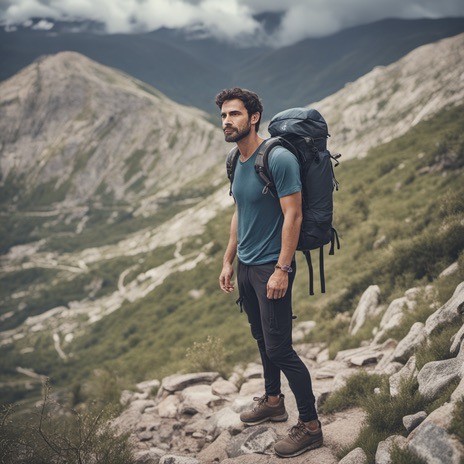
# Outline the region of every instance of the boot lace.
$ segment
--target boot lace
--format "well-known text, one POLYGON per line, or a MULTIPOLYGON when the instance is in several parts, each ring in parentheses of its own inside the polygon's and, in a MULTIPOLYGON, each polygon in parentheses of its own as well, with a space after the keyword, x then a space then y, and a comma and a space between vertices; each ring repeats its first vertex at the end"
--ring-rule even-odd
POLYGON ((307 429, 303 422, 299 420, 297 424, 290 429, 289 436, 292 440, 297 441, 302 438, 306 433, 307 435, 307 429))
POLYGON ((267 402, 268 397, 265 393, 263 396, 259 397, 255 397, 252 399, 258 403, 254 406, 253 411, 257 411, 258 410, 267 402))

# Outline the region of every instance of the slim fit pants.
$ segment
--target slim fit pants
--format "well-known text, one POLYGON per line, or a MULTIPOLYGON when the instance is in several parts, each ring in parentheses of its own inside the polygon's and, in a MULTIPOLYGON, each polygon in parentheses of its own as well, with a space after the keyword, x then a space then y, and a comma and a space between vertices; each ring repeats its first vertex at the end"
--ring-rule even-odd
POLYGON ((299 418, 305 422, 319 418, 315 406, 315 399, 312 389, 311 377, 307 368, 292 347, 292 287, 295 276, 296 268, 295 263, 291 263, 295 272, 289 273, 289 283, 287 291, 284 297, 279 299, 267 299, 267 282, 274 271, 275 262, 261 265, 246 265, 238 261, 237 276, 240 301, 248 317, 252 335, 256 339, 262 362, 265 382, 265 391, 267 395, 275 396, 281 394, 281 381, 280 376, 281 370, 288 380, 291 389, 295 397, 299 413, 299 418))

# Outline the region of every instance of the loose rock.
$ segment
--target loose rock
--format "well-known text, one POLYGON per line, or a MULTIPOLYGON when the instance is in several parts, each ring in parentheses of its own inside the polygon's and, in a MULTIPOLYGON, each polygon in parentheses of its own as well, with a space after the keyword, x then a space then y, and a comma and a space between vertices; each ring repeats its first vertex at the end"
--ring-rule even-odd
POLYGON ((380 295, 380 289, 378 285, 371 285, 365 290, 351 319, 349 329, 349 334, 354 335, 362 327, 368 318, 377 316, 383 308, 379 307, 380 295))
POLYGON ((403 424, 408 432, 409 433, 413 430, 420 424, 422 423, 427 416, 427 414, 424 410, 419 412, 415 414, 409 415, 403 417, 403 424))
POLYGON ((400 435, 394 435, 389 437, 383 441, 379 442, 375 456, 375 464, 391 464, 391 450, 394 445, 398 445, 401 449, 407 446, 407 439, 400 435))
POLYGON ((367 464, 368 460, 366 455, 362 448, 356 448, 346 455, 343 459, 339 461, 339 464, 367 464))
POLYGON ((277 438, 275 431, 271 428, 263 426, 260 426, 247 429, 239 435, 232 439, 227 446, 226 451, 229 457, 236 457, 245 454, 259 453, 260 454, 273 454, 273 446, 277 438))

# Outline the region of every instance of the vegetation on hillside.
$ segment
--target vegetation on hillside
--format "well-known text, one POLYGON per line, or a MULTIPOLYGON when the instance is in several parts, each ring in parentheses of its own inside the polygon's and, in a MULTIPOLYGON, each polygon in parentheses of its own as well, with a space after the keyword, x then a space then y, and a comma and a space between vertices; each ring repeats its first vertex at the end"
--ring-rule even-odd
MULTIPOLYGON (((403 136, 372 150, 366 158, 342 163, 335 171, 342 188, 336 194, 335 226, 340 233, 342 248, 335 256, 326 258, 327 294, 309 298, 306 266, 301 256, 297 258, 299 270, 295 283, 294 312, 300 320, 310 319, 317 320, 318 328, 309 335, 308 341, 322 341, 328 343, 333 354, 340 349, 358 346, 361 340, 372 336, 369 326, 354 337, 348 335, 349 318, 367 285, 379 284, 384 304, 403 294, 407 288, 434 283, 436 289, 435 304, 444 303, 451 295, 457 283, 464 279, 464 215, 462 174, 464 163, 463 107, 448 109, 432 119, 416 126, 403 136), (437 280, 439 273, 457 259, 460 269, 453 275, 437 280)), ((208 335, 220 338, 224 346, 224 370, 237 363, 249 361, 257 356, 257 349, 250 334, 246 316, 235 304, 236 295, 225 295, 220 292, 217 282, 227 238, 232 209, 228 209, 219 217, 210 222, 201 237, 194 237, 183 246, 188 250, 199 250, 203 244, 212 243, 208 258, 194 269, 172 275, 143 299, 124 303, 119 310, 90 326, 87 332, 62 347, 70 355, 66 361, 58 357, 49 333, 39 333, 8 346, 0 346, 0 371, 6 380, 17 378, 16 366, 34 366, 35 371, 51 377, 53 383, 60 386, 83 384, 97 367, 106 369, 131 382, 163 376, 181 370, 193 370, 185 351, 196 344, 207 343, 208 335), (33 352, 20 352, 29 346, 33 352)), ((26 397, 29 392, 16 389, 3 396, 3 386, 0 394, 9 402, 26 397)))

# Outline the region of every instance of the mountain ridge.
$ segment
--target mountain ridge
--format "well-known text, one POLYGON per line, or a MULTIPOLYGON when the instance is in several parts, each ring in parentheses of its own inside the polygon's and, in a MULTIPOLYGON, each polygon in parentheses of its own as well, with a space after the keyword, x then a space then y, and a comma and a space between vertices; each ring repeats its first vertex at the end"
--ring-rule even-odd
POLYGON ((87 33, 50 35, 44 31, 20 31, 7 33, 0 29, 0 59, 5 64, 0 71, 0 79, 10 76, 39 56, 64 50, 73 50, 84 54, 100 63, 121 69, 154 86, 176 101, 201 108, 209 113, 214 111, 213 97, 220 89, 235 85, 240 85, 254 89, 264 98, 266 117, 289 106, 301 106, 329 95, 372 69, 375 65, 384 65, 394 62, 418 46, 464 31, 464 18, 449 18, 435 20, 386 20, 345 30, 331 36, 319 39, 308 39, 285 49, 276 50, 264 47, 245 49, 228 45, 209 39, 190 41, 178 31, 163 30, 137 35, 118 34, 107 36, 87 33), (357 44, 350 50, 349 43, 357 44))

